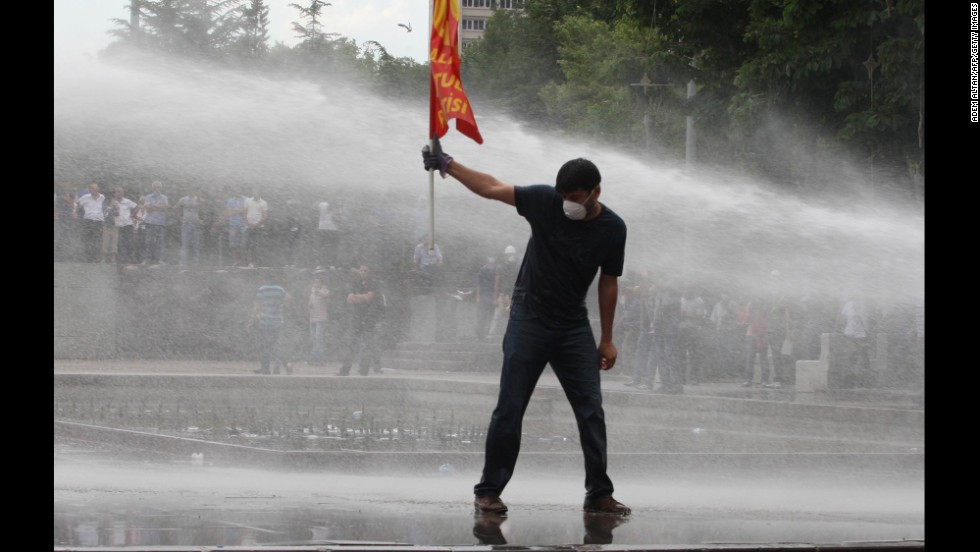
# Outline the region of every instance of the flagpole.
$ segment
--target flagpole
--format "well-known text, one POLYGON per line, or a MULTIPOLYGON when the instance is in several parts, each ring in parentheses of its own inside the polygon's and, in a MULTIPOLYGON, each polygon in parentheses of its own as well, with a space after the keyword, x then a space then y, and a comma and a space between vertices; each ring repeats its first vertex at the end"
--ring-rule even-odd
MULTIPOLYGON (((435 242, 434 237, 435 219, 434 208, 434 181, 435 169, 429 169, 429 205, 430 209, 429 218, 429 230, 428 249, 433 251, 435 242)), ((433 28, 433 2, 429 1, 429 23, 427 28, 430 34, 433 28)), ((426 59, 430 59, 430 83, 431 81, 431 62, 430 55, 431 43, 427 41, 426 48, 426 59)), ((435 134, 430 137, 430 151, 435 151, 435 134)), ((434 132, 431 128, 429 132, 434 132)))
MULTIPOLYGON (((435 218, 434 209, 434 179, 435 169, 429 169, 429 205, 430 209, 429 226, 429 233, 428 248, 431 252, 434 248, 435 239, 434 241, 435 218)), ((430 138, 430 151, 435 151, 435 140, 430 138)))
MULTIPOLYGON (((461 27, 461 11, 459 0, 434 0, 430 4, 430 25, 432 29, 430 36, 428 57, 430 68, 430 104, 429 123, 430 151, 434 154, 442 154, 436 148, 438 137, 447 134, 449 120, 456 119, 456 129, 479 144, 483 142, 460 79, 461 45, 459 38, 461 27)), ((429 251, 435 248, 434 175, 434 167, 430 172, 429 186, 430 204, 429 251)))

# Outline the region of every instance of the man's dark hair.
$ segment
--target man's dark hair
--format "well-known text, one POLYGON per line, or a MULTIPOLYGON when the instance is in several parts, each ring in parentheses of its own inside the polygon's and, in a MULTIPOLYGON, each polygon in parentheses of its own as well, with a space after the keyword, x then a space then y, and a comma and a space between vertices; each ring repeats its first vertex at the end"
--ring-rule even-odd
POLYGON ((599 171, 595 164, 588 160, 583 158, 578 158, 566 162, 559 170, 557 174, 555 187, 557 192, 562 193, 566 193, 581 189, 590 192, 601 183, 601 176, 599 171))

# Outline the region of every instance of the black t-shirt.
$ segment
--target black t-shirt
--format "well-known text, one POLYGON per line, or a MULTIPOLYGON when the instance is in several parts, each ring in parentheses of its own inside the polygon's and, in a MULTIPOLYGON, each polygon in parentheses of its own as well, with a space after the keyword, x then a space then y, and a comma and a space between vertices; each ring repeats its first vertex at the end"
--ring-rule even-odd
POLYGON ((379 316, 381 301, 380 290, 377 282, 372 275, 363 281, 356 275, 348 290, 348 293, 359 294, 365 294, 369 292, 374 292, 373 300, 366 302, 352 303, 352 315, 355 323, 359 323, 371 321, 375 321, 379 316))
POLYGON ((533 313, 553 323, 574 322, 589 318, 585 298, 598 270, 605 274, 618 277, 622 275, 625 255, 626 226, 623 220, 605 205, 597 217, 589 221, 572 221, 564 215, 561 196, 552 186, 544 185, 515 186, 515 203, 517 210, 531 225, 531 233, 515 286, 515 296, 523 291, 525 295, 525 303, 533 313))
POLYGON ((519 265, 516 259, 512 261, 506 259, 499 264, 498 268, 500 280, 500 286, 499 291, 504 294, 511 295, 513 291, 519 270, 519 265))

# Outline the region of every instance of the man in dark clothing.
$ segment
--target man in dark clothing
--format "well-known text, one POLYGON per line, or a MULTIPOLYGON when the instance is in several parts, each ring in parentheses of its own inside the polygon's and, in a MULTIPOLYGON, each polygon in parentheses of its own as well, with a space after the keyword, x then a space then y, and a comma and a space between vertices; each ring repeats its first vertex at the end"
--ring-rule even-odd
POLYGON ((623 271, 627 227, 620 217, 599 201, 601 176, 594 163, 580 158, 566 162, 558 172, 555 186, 541 185, 515 186, 465 166, 443 153, 437 140, 433 149, 423 148, 424 167, 453 177, 475 194, 514 206, 531 226, 531 234, 513 292, 510 315, 503 343, 503 362, 498 400, 488 428, 482 477, 474 488, 476 513, 504 515, 508 508, 499 498, 513 474, 520 448, 523 416, 544 367, 550 363, 570 403, 577 422, 586 468, 584 511, 628 516, 630 509, 613 498, 613 485, 607 474, 607 448, 600 373, 613 367, 619 354, 612 340, 619 277, 623 271), (590 324, 585 299, 598 271, 598 300, 601 334, 598 346, 590 324))
POLYGON ((362 264, 347 295, 346 303, 351 307, 346 347, 339 376, 349 376, 353 362, 357 360, 360 375, 367 376, 372 367, 376 373, 381 373, 379 345, 375 337, 381 311, 380 304, 382 297, 368 266, 362 264))

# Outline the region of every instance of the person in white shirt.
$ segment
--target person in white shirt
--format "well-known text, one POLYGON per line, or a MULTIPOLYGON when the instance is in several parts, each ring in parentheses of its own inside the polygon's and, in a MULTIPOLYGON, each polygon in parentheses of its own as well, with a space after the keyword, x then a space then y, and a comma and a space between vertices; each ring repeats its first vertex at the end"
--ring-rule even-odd
POLYGON ((418 275, 418 292, 424 294, 432 293, 441 281, 441 271, 443 263, 443 256, 440 248, 438 244, 433 243, 430 249, 429 244, 428 235, 423 235, 419 237, 419 242, 414 249, 413 260, 413 269, 418 275))
POLYGON ((108 204, 106 211, 110 216, 105 220, 106 224, 103 231, 102 252, 103 263, 108 258, 110 263, 116 263, 119 259, 123 262, 132 262, 135 237, 134 223, 133 219, 134 211, 138 206, 134 201, 124 196, 124 190, 121 186, 113 189, 113 196, 107 200, 108 204))
POLYGON ((75 218, 81 218, 81 230, 86 262, 99 262, 101 248, 105 214, 104 209, 105 196, 99 192, 99 186, 95 183, 90 183, 87 188, 89 192, 77 198, 76 203, 77 208, 75 218), (79 210, 82 215, 79 217, 79 210))
POLYGON ((848 358, 851 374, 851 383, 855 386, 866 386, 873 383, 873 376, 871 372, 870 353, 871 343, 871 331, 867 309, 863 298, 853 294, 844 302, 839 317, 839 321, 844 335, 850 343, 848 358))
POLYGON ((249 267, 255 267, 255 253, 258 243, 262 239, 268 215, 268 205, 266 201, 260 197, 258 189, 253 190, 252 197, 246 198, 245 203, 245 215, 246 229, 245 238, 246 258, 249 267))
POLYGON ((200 215, 203 205, 203 200, 198 194, 196 189, 192 187, 188 193, 177 201, 175 207, 180 216, 181 222, 181 245, 179 259, 180 265, 197 264, 199 260, 202 231, 202 223, 200 215))
POLYGON ((317 204, 318 216, 318 220, 315 257, 314 265, 319 268, 323 268, 332 267, 338 265, 337 258, 337 252, 339 244, 339 229, 333 218, 331 210, 331 206, 328 201, 324 200, 317 204))

